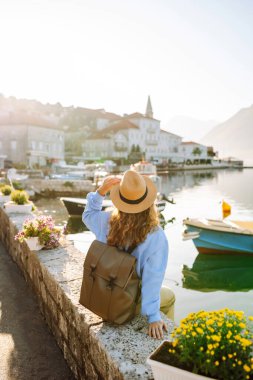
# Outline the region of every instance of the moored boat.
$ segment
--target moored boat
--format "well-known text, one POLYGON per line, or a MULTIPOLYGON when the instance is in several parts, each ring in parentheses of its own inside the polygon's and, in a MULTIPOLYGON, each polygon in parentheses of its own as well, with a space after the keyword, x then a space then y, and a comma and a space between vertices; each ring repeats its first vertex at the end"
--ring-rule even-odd
POLYGON ((241 221, 231 221, 207 219, 191 219, 187 218, 182 223, 187 227, 183 234, 184 239, 192 239, 199 253, 214 254, 253 254, 253 222, 241 221))
MULTIPOLYGON (((67 210, 69 215, 72 216, 81 216, 87 203, 87 199, 83 198, 61 197, 63 198, 60 198, 67 210)), ((102 210, 105 210, 109 208, 113 207, 112 201, 108 199, 104 199, 102 205, 102 210)), ((162 200, 156 202, 156 205, 159 212, 163 211, 166 205, 166 201, 162 200)))
POLYGON ((155 175, 157 174, 156 167, 155 165, 147 161, 143 161, 145 160, 141 161, 131 165, 130 169, 135 171, 139 173, 139 174, 151 176, 151 175, 155 175))

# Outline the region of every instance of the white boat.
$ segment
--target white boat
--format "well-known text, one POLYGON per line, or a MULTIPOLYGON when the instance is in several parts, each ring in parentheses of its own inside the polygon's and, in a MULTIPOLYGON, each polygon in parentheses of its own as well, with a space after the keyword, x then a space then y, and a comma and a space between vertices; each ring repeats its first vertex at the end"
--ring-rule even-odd
POLYGON ((230 221, 206 219, 191 219, 187 218, 182 223, 187 227, 183 234, 183 239, 192 239, 199 253, 214 254, 231 254, 240 253, 253 254, 253 221, 230 221))
POLYGON ((140 161, 136 163, 131 165, 130 168, 132 170, 134 170, 140 174, 145 175, 149 175, 147 176, 153 175, 157 175, 157 173, 156 166, 153 164, 147 161, 140 161))
POLYGON ((19 174, 15 168, 12 168, 8 169, 7 173, 7 177, 9 181, 13 182, 14 181, 22 181, 27 179, 28 177, 28 175, 24 174, 19 174))

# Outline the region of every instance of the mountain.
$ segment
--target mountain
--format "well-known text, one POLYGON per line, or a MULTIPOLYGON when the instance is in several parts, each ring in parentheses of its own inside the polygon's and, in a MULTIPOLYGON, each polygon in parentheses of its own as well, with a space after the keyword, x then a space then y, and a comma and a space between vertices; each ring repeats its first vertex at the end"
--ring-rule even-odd
POLYGON ((253 105, 250 106, 250 107, 242 109, 228 120, 220 124, 215 127, 209 132, 204 137, 201 142, 207 145, 212 145, 214 148, 214 150, 219 152, 219 156, 222 157, 233 156, 244 160, 246 164, 253 165, 253 105))
POLYGON ((186 142, 187 140, 199 142, 216 124, 217 126, 217 121, 210 120, 208 121, 204 121, 184 116, 175 116, 167 122, 163 128, 168 131, 176 134, 183 137, 186 142))

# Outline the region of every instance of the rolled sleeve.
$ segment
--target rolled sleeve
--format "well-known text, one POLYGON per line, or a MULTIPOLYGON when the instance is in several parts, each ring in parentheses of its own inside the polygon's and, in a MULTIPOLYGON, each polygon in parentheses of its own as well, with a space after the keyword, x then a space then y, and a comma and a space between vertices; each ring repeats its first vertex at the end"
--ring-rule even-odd
POLYGON ((84 211, 82 215, 82 219, 83 223, 87 226, 87 228, 95 234, 97 239, 103 242, 106 242, 106 237, 108 230, 108 224, 110 213, 108 212, 102 211, 102 204, 104 197, 97 192, 92 192, 87 195, 87 204, 84 211))

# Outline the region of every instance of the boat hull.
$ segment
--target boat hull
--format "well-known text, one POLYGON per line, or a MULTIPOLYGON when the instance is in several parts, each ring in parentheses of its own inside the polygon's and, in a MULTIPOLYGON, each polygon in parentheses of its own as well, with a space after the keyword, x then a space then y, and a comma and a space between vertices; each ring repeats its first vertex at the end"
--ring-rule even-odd
MULTIPOLYGON (((61 198, 61 200, 66 208, 70 216, 81 216, 87 203, 87 199, 71 198, 61 198)), ((161 212, 165 209, 166 203, 166 201, 158 201, 156 204, 158 211, 161 212)), ((113 206, 112 202, 109 200, 104 200, 102 204, 102 210, 104 210, 108 208, 113 206)))
POLYGON ((194 233, 198 233, 197 237, 193 239, 194 244, 196 247, 199 253, 206 254, 246 254, 253 255, 253 234, 242 233, 238 232, 226 231, 220 231, 207 228, 201 228, 190 224, 190 220, 189 222, 184 223, 187 228, 187 232, 194 233))

